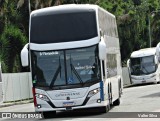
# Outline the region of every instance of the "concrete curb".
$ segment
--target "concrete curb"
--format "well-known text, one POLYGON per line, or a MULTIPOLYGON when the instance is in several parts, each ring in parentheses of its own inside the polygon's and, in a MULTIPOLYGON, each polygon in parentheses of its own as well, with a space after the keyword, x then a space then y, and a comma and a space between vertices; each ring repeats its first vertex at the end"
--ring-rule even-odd
POLYGON ((128 88, 134 86, 131 84, 127 85, 124 85, 123 88, 128 88))
POLYGON ((8 103, 0 103, 0 108, 7 107, 15 105, 19 105, 23 104, 32 103, 34 101, 32 100, 24 100, 26 101, 21 101, 8 103))

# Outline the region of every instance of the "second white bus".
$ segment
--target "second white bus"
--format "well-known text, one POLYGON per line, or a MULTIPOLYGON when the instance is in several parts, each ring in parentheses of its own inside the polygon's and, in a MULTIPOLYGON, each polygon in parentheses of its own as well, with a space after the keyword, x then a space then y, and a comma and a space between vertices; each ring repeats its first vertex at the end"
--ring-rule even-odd
POLYGON ((149 83, 156 83, 160 81, 160 65, 158 61, 158 57, 156 53, 157 48, 144 48, 146 49, 141 49, 137 51, 132 52, 129 61, 128 59, 128 64, 127 64, 129 68, 130 77, 131 81, 132 84, 136 84, 149 83))

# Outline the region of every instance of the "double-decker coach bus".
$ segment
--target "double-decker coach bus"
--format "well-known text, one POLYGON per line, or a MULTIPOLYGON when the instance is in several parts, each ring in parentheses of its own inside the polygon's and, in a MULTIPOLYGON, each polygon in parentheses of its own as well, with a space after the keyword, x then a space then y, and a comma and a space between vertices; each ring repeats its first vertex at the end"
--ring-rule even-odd
POLYGON ((128 64, 130 76, 131 82, 133 84, 152 83, 156 83, 160 81, 160 65, 158 59, 158 54, 160 54, 155 51, 159 49, 153 48, 146 48, 135 51, 132 52, 131 55, 130 59, 128 60, 128 64))
POLYGON ((61 5, 59 6, 51 7, 33 11, 30 16, 30 30, 29 43, 25 45, 21 52, 21 57, 22 65, 26 66, 30 65, 32 75, 33 87, 33 94, 35 110, 38 112, 43 112, 44 117, 53 115, 60 110, 72 110, 76 109, 98 107, 104 112, 108 110, 111 104, 119 105, 122 91, 122 77, 119 41, 115 16, 96 5, 61 5))

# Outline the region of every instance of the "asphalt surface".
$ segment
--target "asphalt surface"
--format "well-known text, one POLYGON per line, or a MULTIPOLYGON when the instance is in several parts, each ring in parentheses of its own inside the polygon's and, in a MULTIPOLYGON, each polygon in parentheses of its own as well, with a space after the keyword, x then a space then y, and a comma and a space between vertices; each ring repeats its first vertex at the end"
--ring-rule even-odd
MULTIPOLYGON (((123 94, 121 100, 121 104, 118 106, 112 106, 111 110, 107 113, 99 113, 99 109, 95 109, 89 110, 90 109, 84 110, 74 111, 62 112, 58 112, 55 117, 54 117, 50 119, 24 119, 23 120, 28 121, 32 120, 59 121, 71 121, 69 120, 76 121, 88 121, 90 120, 95 121, 99 120, 104 121, 136 121, 160 121, 160 84, 148 84, 150 85, 131 86, 133 87, 126 88, 123 90, 123 94), (146 117, 149 113, 151 117, 146 117), (118 118, 115 117, 119 116, 118 117, 118 118)), ((33 103, 29 103, 29 104, 18 105, 7 107, 0 108, 0 112, 34 112, 34 108, 33 103)), ((22 120, 22 119, 0 119, 4 121, 10 120, 14 120, 16 121, 18 120, 22 120)))

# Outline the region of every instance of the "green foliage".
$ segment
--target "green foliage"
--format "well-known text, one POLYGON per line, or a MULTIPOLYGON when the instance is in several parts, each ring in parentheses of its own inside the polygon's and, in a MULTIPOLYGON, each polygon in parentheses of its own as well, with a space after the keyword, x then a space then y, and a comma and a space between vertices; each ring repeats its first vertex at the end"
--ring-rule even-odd
POLYGON ((26 37, 25 36, 18 27, 17 27, 13 25, 8 25, 7 27, 6 25, 0 39, 1 44, 1 48, 2 48, 0 53, 1 53, 2 70, 2 72, 17 72, 21 71, 20 57, 19 56, 22 48, 27 41, 26 37))
MULTIPOLYGON (((127 60, 129 57, 131 52, 141 48, 149 47, 149 36, 148 32, 149 24, 149 19, 151 24, 151 30, 152 46, 156 46, 157 43, 160 42, 160 6, 160 0, 30 0, 31 4, 31 10, 39 9, 41 8, 58 5, 63 4, 96 4, 102 7, 116 16, 117 20, 118 29, 121 49, 122 64, 125 65, 127 60), (154 11, 159 11, 159 12, 152 12, 154 11), (154 16, 151 15, 154 13, 154 16)), ((23 70, 20 63, 20 52, 24 44, 28 42, 29 11, 28 0, 0 0, 0 46, 1 48, 0 53, 0 57, 2 65, 3 72, 18 72, 23 70)))
MULTIPOLYGON (((148 23, 149 17, 151 22, 152 40, 152 46, 156 46, 156 45, 160 39, 157 41, 155 42, 154 38, 156 37, 156 40, 159 38, 155 36, 156 34, 154 34, 155 28, 159 26, 154 24, 156 27, 152 27, 153 26, 152 24, 158 21, 160 21, 160 19, 158 19, 153 22, 152 18, 151 17, 150 11, 156 11, 159 7, 160 9, 160 3, 158 0, 154 1, 150 1, 148 2, 144 0, 139 1, 135 0, 133 0, 133 4, 128 5, 130 6, 130 7, 126 9, 130 17, 130 19, 128 19, 124 22, 118 22, 121 21, 120 17, 117 18, 118 24, 119 34, 121 45, 121 49, 122 61, 125 62, 129 57, 131 52, 139 49, 149 47, 149 35, 148 31, 149 25, 148 23), (126 35, 123 34, 126 33, 126 35)), ((160 31, 157 28, 156 32, 157 32, 157 36, 160 31)), ((122 16, 124 16, 123 14, 122 16)))
POLYGON ((21 0, 7 1, 9 0, 2 0, 0 6, 0 26, 1 24, 0 33, 0 45, 1 49, 0 52, 0 56, 2 67, 2 71, 6 73, 11 72, 18 72, 22 71, 22 68, 20 62, 20 52, 23 46, 27 41, 28 31, 28 22, 29 18, 28 9, 28 2, 21 0), (24 4, 22 4, 20 6, 20 2, 24 4))

